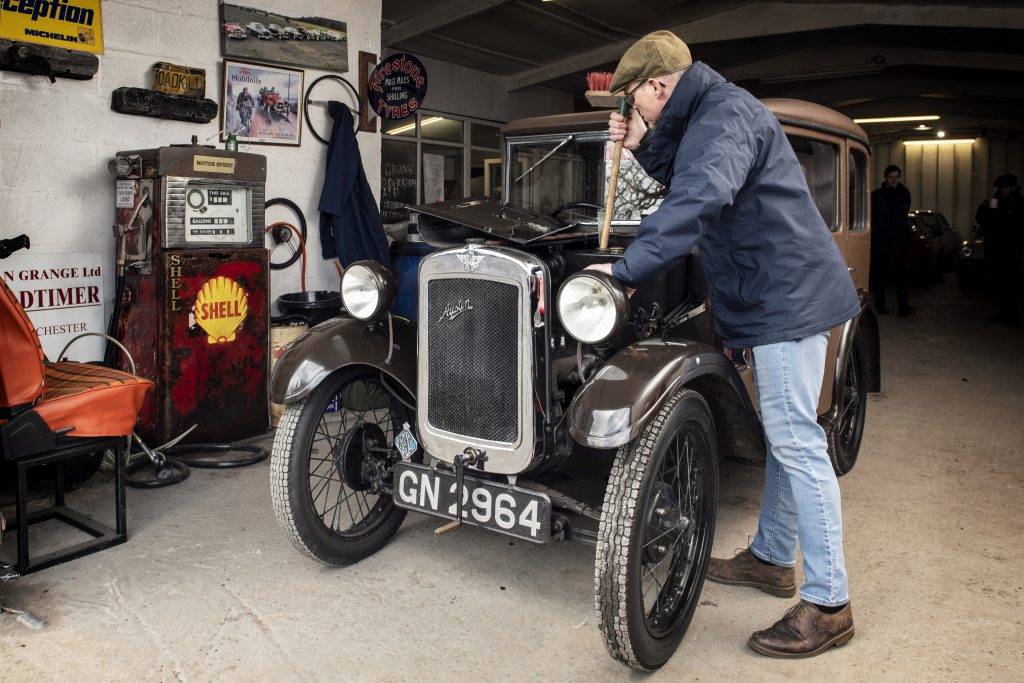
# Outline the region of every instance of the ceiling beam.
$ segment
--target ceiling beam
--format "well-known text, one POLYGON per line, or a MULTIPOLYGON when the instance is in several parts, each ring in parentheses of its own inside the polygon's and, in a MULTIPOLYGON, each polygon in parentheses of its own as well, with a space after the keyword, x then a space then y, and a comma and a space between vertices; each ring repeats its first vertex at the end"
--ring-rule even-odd
MULTIPOLYGON (((610 28, 599 28, 577 21, 578 14, 566 16, 556 11, 546 3, 540 5, 519 0, 513 0, 513 4, 518 8, 536 15, 550 22, 564 25, 571 29, 585 33, 604 41, 613 40, 617 43, 624 35, 631 36, 634 40, 640 36, 624 31, 619 31, 613 34, 610 28)), ((559 10, 572 11, 567 7, 555 7, 559 10)))
POLYGON ((958 80, 953 88, 949 79, 870 77, 859 77, 840 80, 781 84, 770 89, 758 88, 757 95, 791 97, 820 103, 833 108, 843 108, 878 99, 890 98, 913 97, 930 102, 936 107, 963 100, 972 100, 995 107, 1002 103, 1019 102, 1024 103, 1024 85, 958 80))
MULTIPOLYGON (((706 43, 865 25, 1024 29, 1024 13, 1017 8, 1001 7, 971 7, 941 4, 894 5, 890 4, 838 3, 783 2, 747 3, 699 3, 704 12, 671 29, 691 46, 706 43)), ((537 84, 617 60, 633 41, 627 40, 572 56, 506 77, 506 89, 510 91, 537 84)))
POLYGON ((396 23, 382 31, 381 40, 383 46, 393 46, 413 37, 427 33, 437 28, 486 11, 500 5, 506 4, 512 0, 450 0, 437 5, 421 13, 396 23))
MULTIPOLYGON (((506 90, 510 92, 541 83, 618 60, 628 47, 636 41, 633 37, 625 40, 615 42, 603 47, 581 53, 532 69, 522 71, 506 78, 506 90)), ((728 11, 751 3, 743 2, 698 2, 689 5, 688 20, 728 11)))
POLYGON ((722 75, 734 82, 749 80, 778 79, 791 77, 795 80, 821 72, 825 78, 829 71, 849 67, 851 71, 859 67, 920 65, 952 68, 1009 71, 1024 71, 1024 55, 956 51, 936 49, 885 47, 874 45, 842 45, 834 47, 812 47, 780 56, 749 62, 722 70, 722 75))

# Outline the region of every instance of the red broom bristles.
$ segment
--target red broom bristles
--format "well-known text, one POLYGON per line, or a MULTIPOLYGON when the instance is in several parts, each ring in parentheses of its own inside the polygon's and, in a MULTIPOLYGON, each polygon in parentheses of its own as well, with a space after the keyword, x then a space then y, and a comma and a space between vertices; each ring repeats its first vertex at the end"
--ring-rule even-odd
POLYGON ((588 90, 595 91, 606 91, 610 89, 610 86, 613 75, 611 72, 590 72, 586 74, 586 78, 588 85, 588 90))

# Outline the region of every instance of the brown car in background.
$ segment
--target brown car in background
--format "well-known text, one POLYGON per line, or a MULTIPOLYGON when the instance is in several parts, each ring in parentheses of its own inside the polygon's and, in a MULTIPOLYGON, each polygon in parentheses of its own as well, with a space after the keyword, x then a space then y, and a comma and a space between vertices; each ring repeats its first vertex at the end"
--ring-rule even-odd
MULTIPOLYGON (((596 546, 595 597, 599 627, 611 656, 639 670, 657 669, 675 652, 698 605, 713 541, 720 457, 763 462, 766 450, 754 396, 751 353, 746 349, 725 349, 715 329, 700 257, 696 253, 628 297, 621 284, 587 265, 611 262, 633 241, 640 219, 655 210, 666 192, 627 154, 620 171, 610 252, 598 250, 598 231, 612 159, 605 111, 519 120, 503 128, 503 203, 481 196, 416 207, 419 234, 434 250, 418 263, 417 321, 391 314, 395 276, 376 262, 353 263, 345 272, 341 292, 349 315, 317 325, 288 348, 275 365, 271 398, 286 405, 274 443, 271 468, 272 498, 281 528, 300 551, 330 566, 354 563, 388 544, 410 509, 443 519, 438 534, 468 523, 535 544, 574 539, 596 546)), ((869 149, 864 131, 834 110, 795 100, 767 100, 795 149, 814 199, 846 260, 862 301, 862 313, 833 331, 818 410, 835 470, 844 475, 856 462, 865 423, 866 393, 880 387, 878 326, 866 294, 870 245, 868 206, 869 149)))

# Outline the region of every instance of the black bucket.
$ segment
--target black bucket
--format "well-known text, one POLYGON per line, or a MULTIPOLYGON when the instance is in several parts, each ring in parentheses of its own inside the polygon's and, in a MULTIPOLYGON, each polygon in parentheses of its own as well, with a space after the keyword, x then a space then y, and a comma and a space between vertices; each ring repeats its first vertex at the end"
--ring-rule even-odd
POLYGON ((344 313, 340 292, 325 290, 289 293, 279 296, 277 300, 278 307, 283 315, 292 316, 298 316, 304 318, 310 327, 328 319, 340 316, 344 313))

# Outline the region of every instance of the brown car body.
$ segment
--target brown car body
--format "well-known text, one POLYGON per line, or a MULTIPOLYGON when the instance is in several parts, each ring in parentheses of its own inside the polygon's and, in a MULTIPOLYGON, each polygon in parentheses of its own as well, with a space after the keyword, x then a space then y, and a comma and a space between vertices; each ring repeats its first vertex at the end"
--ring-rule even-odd
MULTIPOLYGON (((627 296, 619 282, 586 266, 613 262, 632 241, 642 217, 655 209, 665 191, 627 158, 618 185, 609 251, 598 249, 598 227, 611 160, 606 111, 521 120, 504 127, 502 202, 484 196, 416 207, 419 233, 436 251, 423 257, 417 272, 418 322, 387 312, 395 291, 393 275, 377 262, 349 265, 341 289, 355 318, 337 318, 316 326, 286 349, 275 366, 271 400, 286 404, 271 460, 272 493, 279 523, 298 549, 327 564, 356 562, 383 547, 397 530, 407 509, 450 520, 436 534, 470 523, 536 543, 577 539, 596 545, 595 600, 601 632, 611 656, 637 669, 652 670, 664 664, 680 643, 699 601, 713 540, 718 491, 718 457, 764 460, 765 445, 754 398, 752 355, 748 349, 725 349, 715 330, 703 268, 697 252, 627 296), (373 495, 372 500, 339 526, 338 509, 354 495, 373 495), (324 490, 337 491, 337 503, 318 509, 324 490), (584 309, 598 316, 574 318, 584 309)), ((870 245, 868 197, 870 159, 866 136, 850 119, 824 107, 792 100, 767 100, 797 152, 816 204, 845 258, 863 304, 860 314, 831 332, 818 412, 836 472, 845 474, 856 462, 865 420, 866 393, 880 387, 878 325, 867 295, 870 245)))

